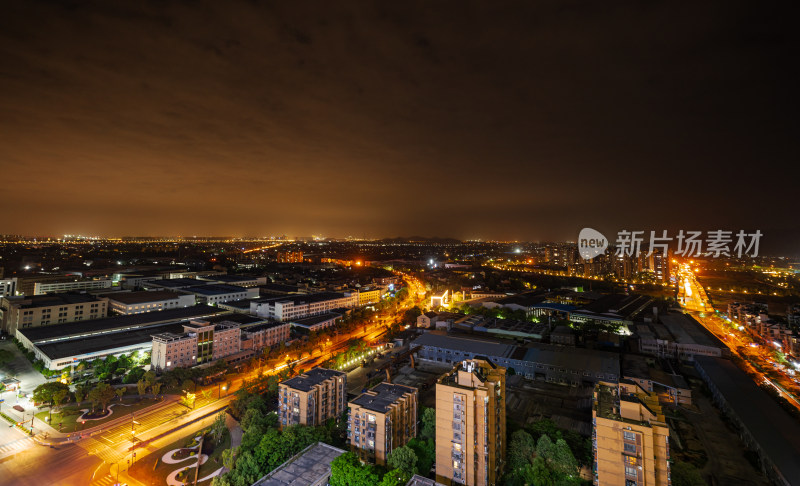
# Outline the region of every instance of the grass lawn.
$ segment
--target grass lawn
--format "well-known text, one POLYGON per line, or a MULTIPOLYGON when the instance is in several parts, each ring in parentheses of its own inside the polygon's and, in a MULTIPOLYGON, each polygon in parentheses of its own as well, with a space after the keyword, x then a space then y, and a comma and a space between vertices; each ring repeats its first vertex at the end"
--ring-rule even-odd
MULTIPOLYGON (((196 459, 186 461, 176 464, 165 464, 160 460, 168 451, 185 447, 193 437, 198 436, 209 429, 204 429, 185 436, 155 451, 150 452, 130 468, 129 474, 147 485, 165 485, 167 476, 173 472, 196 464, 196 459)), ((230 447, 230 434, 226 431, 221 444, 214 449, 205 463, 200 467, 198 478, 204 477, 222 467, 222 451, 230 447)), ((209 485, 211 480, 199 484, 209 485)), ((189 477, 194 479, 194 469, 189 477)))
MULTIPOLYGON (((63 407, 58 413, 52 412, 51 424, 57 431, 59 428, 59 423, 62 424, 61 431, 67 433, 73 432, 90 428, 121 417, 128 416, 132 413, 150 406, 158 401, 147 398, 140 400, 134 397, 127 398, 123 397, 122 402, 116 399, 108 405, 115 405, 112 408, 113 413, 105 418, 96 420, 86 420, 85 425, 75 422, 82 413, 81 408, 89 408, 90 404, 85 403, 81 406, 73 405, 63 407)), ((41 420, 46 422, 49 415, 49 411, 46 410, 36 413, 36 417, 41 420)))

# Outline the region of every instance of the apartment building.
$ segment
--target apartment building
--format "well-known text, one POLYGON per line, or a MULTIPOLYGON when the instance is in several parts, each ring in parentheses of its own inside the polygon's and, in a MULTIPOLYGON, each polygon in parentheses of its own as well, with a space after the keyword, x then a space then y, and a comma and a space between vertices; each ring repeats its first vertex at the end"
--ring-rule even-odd
POLYGON ((113 280, 107 279, 101 280, 83 280, 55 282, 35 282, 33 295, 41 295, 53 293, 71 292, 93 290, 111 289, 113 280))
POLYGON ((278 412, 281 428, 293 425, 318 425, 331 418, 336 418, 343 414, 346 409, 347 399, 347 376, 344 372, 322 368, 314 368, 307 372, 279 383, 279 408, 278 412))
POLYGON ((107 301, 110 311, 114 313, 126 315, 186 307, 190 307, 195 305, 195 295, 164 290, 160 291, 118 292, 101 296, 107 301))
POLYGON ((594 486, 670 486, 669 448, 669 430, 656 394, 647 392, 635 383, 615 383, 599 382, 594 389, 593 422, 594 486))
POLYGON ((154 369, 164 371, 179 367, 188 367, 214 361, 241 352, 241 331, 239 323, 228 321, 224 321, 217 323, 201 320, 193 320, 183 325, 183 334, 167 333, 160 333, 152 336, 152 344, 151 365, 154 369))
POLYGON ((418 392, 416 388, 383 382, 349 402, 348 430, 347 434, 351 448, 363 461, 385 465, 388 455, 393 449, 404 445, 417 434, 416 426, 417 422, 418 392))
POLYGON ((3 330, 13 336, 16 335, 17 329, 67 323, 84 320, 101 318, 107 316, 107 302, 85 293, 71 292, 56 294, 38 295, 27 297, 5 297, 0 303, 3 315, 3 330))
POLYGON ((438 380, 436 386, 436 481, 446 484, 462 484, 470 486, 491 486, 499 484, 505 461, 506 433, 505 400, 505 385, 506 369, 497 366, 488 360, 476 358, 458 363, 453 369, 438 380))

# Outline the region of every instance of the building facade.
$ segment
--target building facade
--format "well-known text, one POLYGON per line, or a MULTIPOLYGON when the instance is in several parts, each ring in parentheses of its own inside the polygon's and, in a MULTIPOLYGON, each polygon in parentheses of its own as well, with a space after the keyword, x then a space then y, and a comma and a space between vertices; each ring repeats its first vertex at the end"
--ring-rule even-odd
POLYGON ((385 465, 388 455, 394 448, 402 446, 417 435, 418 392, 416 388, 383 382, 349 402, 348 430, 347 435, 352 449, 362 461, 385 465))
POLYGON ((107 316, 107 302, 88 294, 78 293, 69 293, 40 295, 25 297, 13 297, 3 298, 0 304, 3 314, 3 329, 14 337, 17 329, 67 323, 84 320, 101 318, 107 316))
POLYGON ((278 412, 281 428, 293 425, 319 425, 329 419, 341 416, 347 408, 347 376, 344 372, 322 368, 315 368, 305 373, 279 383, 278 399, 279 403, 278 412))
POLYGON ((82 280, 62 282, 36 282, 34 285, 34 295, 39 295, 55 293, 78 291, 110 289, 113 282, 108 278, 103 280, 82 280))
POLYGON ((238 323, 227 321, 216 323, 200 320, 193 320, 183 325, 183 334, 163 333, 152 335, 151 365, 155 370, 164 371, 179 367, 189 367, 213 361, 241 352, 241 330, 238 323))
POLYGON ((635 383, 608 383, 602 382, 597 384, 594 391, 593 420, 593 440, 594 470, 593 484, 597 486, 670 486, 669 448, 669 430, 657 397, 643 389, 635 383))
POLYGON ((335 309, 356 307, 358 301, 355 293, 321 292, 313 294, 299 295, 261 299, 251 302, 250 313, 262 317, 271 318, 282 321, 287 321, 327 313, 335 309))
POLYGON ((454 369, 440 378, 436 385, 436 480, 445 484, 462 484, 470 486, 493 486, 499 484, 505 462, 506 432, 505 401, 505 368, 499 367, 488 360, 476 358, 459 363, 454 369))

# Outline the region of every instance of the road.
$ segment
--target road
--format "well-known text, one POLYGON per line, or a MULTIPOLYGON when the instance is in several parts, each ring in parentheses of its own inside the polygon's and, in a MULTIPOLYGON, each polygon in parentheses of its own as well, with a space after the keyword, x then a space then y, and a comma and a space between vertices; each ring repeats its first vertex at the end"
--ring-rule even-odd
POLYGON ((751 335, 728 320, 722 318, 714 309, 703 287, 699 283, 690 267, 685 264, 681 264, 678 271, 679 285, 679 299, 686 310, 709 331, 711 332, 727 346, 732 354, 741 358, 747 369, 745 370, 758 376, 758 382, 770 385, 786 400, 800 410, 800 400, 798 400, 798 387, 791 376, 776 367, 775 359, 764 345, 756 342, 751 335), (773 379, 767 376, 764 370, 773 370, 778 379, 773 379))

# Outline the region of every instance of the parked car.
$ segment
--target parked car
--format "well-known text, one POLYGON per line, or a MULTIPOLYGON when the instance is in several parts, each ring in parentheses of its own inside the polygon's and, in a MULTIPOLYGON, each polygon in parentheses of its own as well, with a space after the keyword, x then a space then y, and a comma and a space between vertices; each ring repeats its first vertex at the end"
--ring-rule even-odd
POLYGON ((18 405, 13 405, 15 406, 11 407, 19 412, 25 412, 25 410, 22 406, 18 405))

